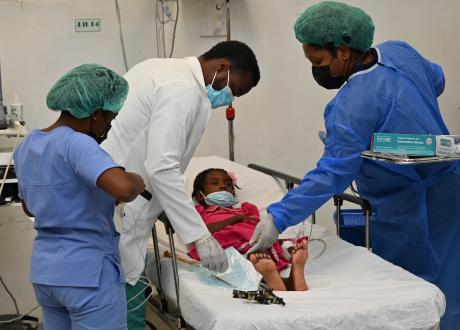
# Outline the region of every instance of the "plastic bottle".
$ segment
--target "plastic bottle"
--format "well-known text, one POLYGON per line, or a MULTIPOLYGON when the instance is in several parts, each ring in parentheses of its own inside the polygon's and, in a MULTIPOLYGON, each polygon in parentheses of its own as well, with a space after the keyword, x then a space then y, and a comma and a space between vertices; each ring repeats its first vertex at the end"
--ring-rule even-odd
POLYGON ((23 121, 23 105, 20 101, 17 93, 14 93, 14 99, 13 103, 10 104, 10 107, 11 115, 13 115, 17 117, 18 121, 23 121))

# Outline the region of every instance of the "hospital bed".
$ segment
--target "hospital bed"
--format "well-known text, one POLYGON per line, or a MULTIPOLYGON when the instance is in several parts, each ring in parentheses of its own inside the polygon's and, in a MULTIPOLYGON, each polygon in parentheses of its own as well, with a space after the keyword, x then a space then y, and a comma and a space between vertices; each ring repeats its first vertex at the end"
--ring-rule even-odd
MULTIPOLYGON (((300 231, 308 233, 312 229, 311 239, 321 238, 326 244, 326 250, 317 258, 323 248, 322 244, 310 243, 305 274, 310 290, 302 292, 275 292, 284 299, 286 306, 256 304, 232 298, 232 287, 215 286, 204 283, 196 271, 181 262, 177 262, 178 284, 175 280, 172 258, 162 257, 162 251, 171 250, 165 226, 158 221, 153 232, 158 246, 156 259, 154 244, 149 245, 149 255, 146 273, 161 291, 156 306, 172 312, 179 298, 182 327, 186 321, 188 328, 201 329, 377 329, 438 329, 439 321, 445 310, 445 297, 437 287, 382 259, 362 247, 355 246, 326 231, 323 227, 313 224, 305 223, 289 228, 282 233, 282 237, 296 237, 300 231), (157 275, 155 265, 161 266, 160 278, 157 275)), ((271 176, 216 156, 193 158, 185 174, 186 188, 190 193, 195 176, 204 169, 214 167, 234 172, 242 189, 237 191, 238 199, 258 205, 262 215, 268 205, 282 198, 286 192, 284 183, 271 176)), ((176 237, 175 250, 178 256, 186 257, 186 247, 176 237)))

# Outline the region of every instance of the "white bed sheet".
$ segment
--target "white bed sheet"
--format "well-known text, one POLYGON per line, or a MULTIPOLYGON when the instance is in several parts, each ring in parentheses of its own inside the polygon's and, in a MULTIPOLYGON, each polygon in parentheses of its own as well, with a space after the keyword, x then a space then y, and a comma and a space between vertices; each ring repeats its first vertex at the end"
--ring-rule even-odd
MULTIPOLYGON (((185 267, 180 266, 180 294, 182 314, 187 323, 197 329, 370 329, 430 329, 438 323, 445 310, 445 298, 441 291, 435 286, 384 260, 363 248, 352 245, 327 232, 321 226, 314 226, 312 238, 321 237, 327 244, 327 250, 317 259, 309 259, 306 266, 305 273, 310 290, 303 292, 276 292, 286 301, 286 306, 253 304, 242 300, 232 298, 232 290, 210 286, 203 283, 196 274, 185 267)), ((189 191, 194 177, 198 172, 209 167, 219 167, 235 172, 242 188, 238 193, 242 200, 265 206, 281 197, 284 192, 282 186, 270 177, 219 157, 193 158, 186 175, 186 184, 189 191)), ((166 259, 162 261, 162 287, 169 299, 174 300, 175 294, 170 260, 166 259)), ((309 255, 317 255, 321 245, 312 243, 309 255)), ((292 228, 283 234, 287 236, 296 232, 297 228, 292 228)), ((159 233, 162 243, 168 242, 163 232, 159 233)), ((185 251, 183 245, 179 243, 179 250, 185 251)))

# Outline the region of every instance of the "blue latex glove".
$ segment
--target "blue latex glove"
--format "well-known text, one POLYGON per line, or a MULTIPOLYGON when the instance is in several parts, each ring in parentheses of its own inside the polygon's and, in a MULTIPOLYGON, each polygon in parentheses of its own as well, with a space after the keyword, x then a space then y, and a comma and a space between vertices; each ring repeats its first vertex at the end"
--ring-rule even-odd
POLYGON ((228 261, 225 252, 219 243, 215 240, 216 239, 209 234, 203 238, 196 241, 195 246, 200 259, 202 265, 212 271, 220 273, 226 271, 228 267, 228 261))
POLYGON ((263 217, 256 227, 249 243, 254 246, 246 253, 249 254, 258 251, 265 250, 271 247, 277 240, 280 233, 277 228, 276 228, 271 215, 267 213, 267 216, 263 217))

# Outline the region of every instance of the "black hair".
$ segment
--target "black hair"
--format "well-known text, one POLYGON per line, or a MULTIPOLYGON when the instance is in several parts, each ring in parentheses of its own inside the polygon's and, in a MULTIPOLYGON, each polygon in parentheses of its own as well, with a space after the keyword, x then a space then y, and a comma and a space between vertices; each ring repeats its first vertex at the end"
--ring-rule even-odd
POLYGON ((193 188, 192 197, 195 197, 196 194, 200 192, 204 189, 204 186, 207 175, 213 172, 218 171, 225 173, 225 175, 229 176, 230 180, 231 179, 227 171, 223 169, 217 168, 209 168, 199 173, 196 177, 193 184, 193 188))
MULTIPOLYGON (((335 47, 334 43, 328 42, 326 44, 322 45, 315 45, 318 47, 327 49, 330 53, 330 54, 334 56, 336 53, 339 47, 335 47)), ((351 51, 355 53, 355 55, 363 55, 365 52, 357 50, 348 46, 349 41, 348 43, 344 43, 343 47, 344 46, 349 47, 351 51)), ((345 36, 344 39, 346 38, 345 36)))
POLYGON ((214 59, 223 58, 230 60, 232 64, 233 70, 251 73, 252 79, 253 87, 257 85, 260 79, 260 73, 259 68, 256 57, 254 53, 249 46, 244 43, 237 41, 224 41, 219 43, 212 47, 212 48, 202 55, 203 59, 208 60, 214 59))

